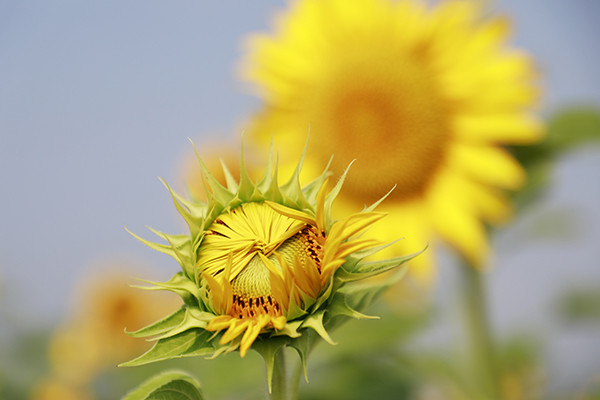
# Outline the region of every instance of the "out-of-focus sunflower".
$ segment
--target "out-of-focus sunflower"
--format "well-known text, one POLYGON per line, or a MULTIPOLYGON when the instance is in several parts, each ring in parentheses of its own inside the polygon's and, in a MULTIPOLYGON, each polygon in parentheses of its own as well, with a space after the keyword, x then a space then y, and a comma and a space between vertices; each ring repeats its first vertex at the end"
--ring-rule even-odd
MULTIPOLYGON (((283 164, 301 150, 309 125, 311 133, 310 154, 314 156, 306 161, 305 170, 313 174, 334 154, 332 172, 338 176, 352 159, 357 159, 356 168, 349 174, 338 206, 351 208, 371 202, 397 186, 380 209, 390 214, 385 223, 372 227, 371 233, 383 239, 395 237, 400 230, 405 238, 396 249, 400 251, 414 251, 438 237, 451 244, 473 265, 481 266, 489 252, 485 223, 499 224, 511 216, 511 207, 504 189, 516 190, 525 182, 524 170, 501 145, 529 144, 539 140, 544 129, 532 110, 538 98, 535 69, 529 56, 506 45, 510 23, 504 18, 482 18, 477 2, 445 1, 429 9, 419 1, 359 0, 301 0, 293 3, 292 10, 276 19, 276 35, 254 35, 248 42, 248 53, 242 72, 245 78, 257 85, 265 105, 249 124, 249 136, 262 147, 274 135, 283 164)), ((414 260, 413 275, 422 282, 430 282, 434 276, 431 250, 414 260)))
POLYGON ((179 303, 177 297, 170 295, 157 296, 131 288, 130 284, 135 282, 134 276, 140 274, 139 269, 134 269, 128 264, 119 268, 115 265, 99 263, 93 274, 89 275, 78 285, 78 289, 73 298, 74 309, 68 319, 56 331, 51 341, 49 358, 52 374, 64 381, 79 385, 86 385, 101 371, 147 348, 148 344, 133 339, 124 333, 124 329, 137 329, 161 316, 179 303))
POLYGON ((93 396, 86 390, 75 386, 55 378, 49 378, 41 381, 35 386, 30 395, 30 400, 92 400, 93 396))

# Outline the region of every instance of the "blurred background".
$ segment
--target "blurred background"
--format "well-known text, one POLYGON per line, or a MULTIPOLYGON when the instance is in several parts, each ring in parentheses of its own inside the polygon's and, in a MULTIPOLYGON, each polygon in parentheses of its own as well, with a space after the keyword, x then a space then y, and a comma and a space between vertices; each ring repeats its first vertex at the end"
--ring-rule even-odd
MULTIPOLYGON (((108 287, 121 287, 139 277, 164 281, 179 269, 175 262, 135 241, 123 227, 145 235, 147 225, 172 234, 185 230, 158 175, 182 192, 182 169, 192 152, 188 137, 200 148, 209 143, 240 138, 242 120, 259 106, 237 77, 243 39, 248 33, 270 30, 272 13, 286 7, 286 1, 222 2, 104 1, 34 0, 25 2, 0 0, 0 228, 0 399, 29 398, 62 362, 57 331, 68 324, 125 308, 138 317, 147 299, 131 305, 117 296, 112 310, 98 310, 112 295, 99 289, 109 270, 122 272, 108 287), (97 303, 86 306, 84 291, 97 303)), ((496 333, 524 357, 533 352, 541 370, 541 398, 599 398, 582 396, 598 387, 600 371, 600 141, 589 141, 558 156, 550 171, 550 184, 539 198, 493 239, 496 256, 488 278, 490 319, 496 333)), ((536 59, 544 79, 543 114, 551 122, 561 118, 561 129, 580 126, 598 134, 600 101, 600 3, 594 0, 548 1, 497 0, 488 3, 489 12, 507 14, 514 20, 513 44, 530 52, 536 59)), ((251 375, 237 377, 238 387, 231 389, 233 379, 219 378, 228 362, 237 363, 237 354, 220 361, 193 360, 172 364, 193 371, 213 398, 240 398, 240 389, 247 388, 246 398, 260 397, 264 390, 260 359, 248 357, 258 370, 256 383, 251 375)), ((436 316, 428 318, 415 346, 443 346, 453 328, 450 296, 452 273, 442 257, 440 284, 435 292, 436 316)), ((71 398, 116 398, 148 376, 150 370, 117 371, 113 362, 102 367, 102 376, 82 378, 80 386, 87 389, 71 398)), ((327 361, 317 361, 306 397, 314 398, 327 361)), ((359 322, 350 329, 368 330, 385 328, 384 322, 359 322)), ((351 343, 336 349, 337 357, 350 357, 351 343)))

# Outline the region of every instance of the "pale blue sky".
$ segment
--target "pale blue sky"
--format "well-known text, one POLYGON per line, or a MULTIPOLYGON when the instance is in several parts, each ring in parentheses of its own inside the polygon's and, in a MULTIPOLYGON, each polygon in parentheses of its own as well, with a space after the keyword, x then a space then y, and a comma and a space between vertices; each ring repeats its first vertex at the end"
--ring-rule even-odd
MULTIPOLYGON (((198 142, 215 135, 234 136, 239 122, 259 103, 245 92, 234 76, 244 34, 266 29, 273 11, 286 5, 284 1, 160 1, 0 0, 0 180, 2 187, 0 202, 0 305, 11 324, 53 323, 63 314, 72 285, 96 261, 129 258, 152 266, 158 279, 167 279, 177 268, 175 263, 136 242, 122 227, 145 234, 145 224, 171 233, 182 230, 168 195, 156 177, 174 181, 179 158, 189 150, 188 136, 198 142)), ((517 324, 545 307, 549 297, 563 282, 600 278, 598 238, 600 231, 599 147, 566 158, 556 173, 556 184, 539 210, 568 209, 578 210, 578 241, 539 242, 526 246, 511 242, 511 234, 522 235, 520 221, 499 238, 500 250, 516 249, 499 257, 492 290, 495 320, 517 324), (517 289, 518 306, 511 300, 504 294, 517 289)), ((600 105, 600 1, 509 0, 496 2, 493 8, 513 14, 516 33, 514 43, 529 49, 538 59, 547 87, 544 114, 573 102, 600 105)))

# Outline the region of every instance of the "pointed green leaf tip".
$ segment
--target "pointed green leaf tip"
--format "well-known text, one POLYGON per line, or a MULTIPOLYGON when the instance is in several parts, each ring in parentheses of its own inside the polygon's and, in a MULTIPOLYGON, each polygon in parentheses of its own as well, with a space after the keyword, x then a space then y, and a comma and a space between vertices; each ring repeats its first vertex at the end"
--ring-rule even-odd
MULTIPOLYGON (((365 309, 388 287, 403 274, 401 266, 417 254, 380 261, 362 261, 387 246, 357 237, 372 223, 383 216, 372 211, 381 201, 338 223, 331 216, 332 205, 341 188, 349 167, 330 191, 326 192, 328 167, 308 185, 302 187, 299 177, 306 150, 291 177, 283 186, 278 184, 278 168, 271 149, 263 177, 254 182, 242 158, 241 176, 236 180, 223 162, 226 182, 219 182, 200 159, 208 201, 203 203, 183 199, 166 186, 177 210, 189 226, 189 235, 171 235, 152 230, 164 242, 160 245, 133 235, 149 247, 174 258, 182 269, 166 282, 144 282, 153 285, 144 289, 173 291, 184 300, 184 305, 165 318, 130 334, 136 337, 151 337, 155 345, 144 354, 121 365, 134 366, 175 358, 195 356, 212 357, 240 349, 246 340, 242 356, 249 347, 262 355, 266 363, 270 383, 277 352, 288 345, 298 352, 306 372, 306 357, 318 339, 335 344, 331 336, 332 329, 349 319, 374 318, 364 314, 365 309), (314 269, 296 269, 295 264, 280 277, 281 286, 275 287, 276 277, 272 270, 269 281, 274 297, 276 288, 279 296, 288 294, 287 308, 267 324, 258 325, 256 318, 226 311, 229 315, 219 314, 225 310, 232 310, 233 295, 230 283, 236 278, 228 278, 227 284, 215 278, 219 273, 230 274, 231 266, 206 277, 204 261, 200 261, 200 255, 215 239, 216 231, 211 227, 218 218, 220 227, 227 221, 234 226, 238 208, 244 206, 243 212, 254 209, 246 203, 265 203, 265 207, 280 218, 291 218, 296 226, 312 229, 323 254, 314 252, 314 269), (393 270, 397 271, 385 281, 366 283, 365 279, 393 270), (285 284, 302 281, 302 288, 294 286, 287 293, 285 284), (223 302, 220 306, 214 302, 217 297, 223 302), (211 242, 204 239, 212 236, 211 242)), ((252 226, 268 232, 274 225, 262 226, 261 214, 253 215, 252 226)), ((225 249, 224 258, 233 260, 232 251, 225 249)), ((287 236, 275 251, 281 251, 290 236, 287 236)), ((245 265, 236 264, 237 274, 246 269, 245 265)), ((234 232, 244 232, 242 227, 234 232)))
POLYGON ((188 374, 182 371, 166 371, 149 379, 123 397, 121 400, 204 400, 199 383, 192 377, 188 374))

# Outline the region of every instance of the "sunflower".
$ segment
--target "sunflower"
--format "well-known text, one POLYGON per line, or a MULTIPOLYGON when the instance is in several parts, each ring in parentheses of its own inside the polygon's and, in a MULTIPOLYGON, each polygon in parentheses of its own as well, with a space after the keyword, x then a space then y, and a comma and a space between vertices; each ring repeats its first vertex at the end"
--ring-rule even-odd
POLYGON ((323 172, 311 183, 302 188, 299 179, 302 162, 298 164, 290 180, 281 186, 277 183, 278 169, 271 155, 262 179, 256 184, 249 178, 244 162, 240 163, 240 177, 236 180, 224 165, 223 172, 228 186, 223 186, 201 162, 203 177, 207 185, 206 202, 187 200, 171 192, 177 209, 189 226, 190 234, 171 235, 155 232, 169 244, 157 244, 138 237, 144 243, 175 258, 183 269, 166 282, 154 282, 147 289, 169 290, 181 295, 185 305, 166 318, 130 334, 136 337, 153 336, 157 341, 154 347, 140 357, 122 365, 136 365, 176 357, 218 354, 238 350, 243 358, 252 347, 266 358, 268 370, 272 371, 272 356, 280 346, 289 345, 297 349, 304 360, 312 337, 320 337, 332 343, 327 329, 347 317, 361 318, 366 317, 358 311, 391 282, 363 285, 356 282, 396 268, 413 256, 399 257, 385 261, 367 262, 361 261, 384 246, 377 240, 360 237, 365 230, 384 217, 383 213, 373 211, 378 202, 346 218, 334 221, 331 216, 332 203, 341 188, 344 177, 330 190, 327 184, 328 171, 323 172))
MULTIPOLYGON (((247 56, 242 66, 243 77, 255 85, 265 105, 248 123, 250 139, 261 146, 274 135, 282 160, 293 159, 310 125, 311 141, 309 152, 314 156, 306 162, 305 171, 314 172, 334 154, 331 171, 339 176, 351 160, 356 159, 356 169, 348 176, 337 205, 341 211, 370 203, 396 186, 380 209, 390 214, 385 223, 373 227, 372 234, 379 238, 397 237, 398 228, 406 238, 391 251, 412 251, 439 237, 458 250, 472 265, 481 266, 489 252, 485 224, 499 224, 511 216, 511 207, 505 190, 517 190, 525 181, 524 170, 502 146, 530 144, 540 139, 543 127, 532 111, 538 96, 535 71, 530 57, 506 44, 510 24, 503 18, 482 18, 476 1, 443 1, 430 9, 419 1, 359 0, 301 0, 294 2, 289 12, 278 16, 275 35, 259 34, 250 37, 247 43, 247 56)), ((434 276, 432 251, 415 260, 411 273, 420 282, 431 282, 434 276)))
POLYGON ((58 399, 65 400, 91 400, 95 397, 87 390, 63 381, 54 377, 50 378, 47 378, 37 383, 32 390, 29 399, 32 400, 54 400, 58 399))
POLYGON ((155 296, 129 287, 132 275, 139 274, 140 268, 135 268, 128 262, 111 263, 101 262, 77 285, 77 290, 72 299, 75 309, 70 313, 69 318, 60 325, 52 335, 49 351, 49 362, 53 375, 65 381, 82 386, 87 385, 105 369, 126 358, 148 349, 147 344, 136 340, 126 335, 123 331, 125 327, 137 329, 149 323, 180 304, 179 298, 172 295, 155 296))

